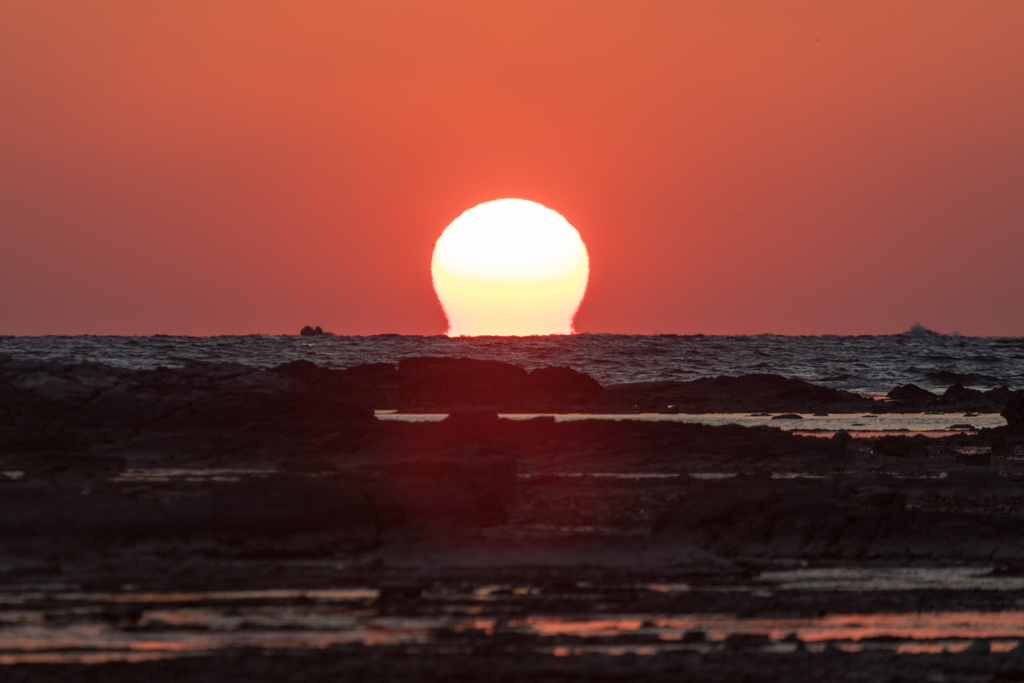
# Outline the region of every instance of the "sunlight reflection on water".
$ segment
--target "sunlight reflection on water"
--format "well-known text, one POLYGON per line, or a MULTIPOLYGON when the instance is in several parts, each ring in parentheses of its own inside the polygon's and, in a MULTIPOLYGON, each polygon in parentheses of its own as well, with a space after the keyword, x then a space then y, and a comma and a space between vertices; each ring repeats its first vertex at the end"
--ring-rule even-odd
MULTIPOLYGON (((177 593, 136 592, 90 593, 55 585, 49 591, 44 585, 28 591, 0 588, 0 621, 3 626, 0 664, 73 662, 91 664, 115 661, 133 662, 208 654, 229 648, 247 647, 268 650, 322 649, 337 646, 432 646, 446 633, 457 633, 475 640, 510 634, 528 650, 562 656, 598 653, 650 655, 670 650, 719 651, 736 638, 752 638, 753 647, 769 652, 823 651, 829 647, 852 652, 878 648, 902 654, 966 651, 975 641, 984 641, 992 653, 1014 651, 1024 637, 1024 611, 950 611, 828 614, 802 617, 743 617, 732 614, 605 613, 576 615, 528 613, 522 601, 548 598, 550 589, 532 586, 500 585, 425 590, 423 607, 404 614, 384 613, 378 607, 379 590, 365 587, 319 590, 276 589, 177 593), (110 605, 138 605, 128 612, 110 612, 110 605), (565 643, 565 638, 587 640, 565 643)), ((868 591, 933 590, 1024 590, 1024 577, 993 576, 993 567, 903 568, 826 567, 761 572, 750 586, 734 586, 733 590, 868 591)), ((634 588, 660 594, 706 590, 730 590, 729 586, 698 587, 687 584, 641 584, 634 588)), ((584 593, 574 593, 574 600, 601 601, 601 586, 579 584, 584 593)))
MULTIPOLYGON (((1000 427, 1006 425, 1005 419, 997 413, 982 414, 968 418, 958 413, 940 415, 895 413, 866 416, 862 414, 834 414, 827 416, 801 415, 801 419, 774 419, 774 415, 752 415, 747 413, 676 414, 658 413, 625 414, 539 413, 535 414, 499 414, 499 417, 513 421, 522 421, 540 417, 553 417, 557 423, 588 420, 661 422, 670 422, 714 426, 737 425, 747 427, 768 426, 787 431, 832 433, 842 430, 856 434, 877 435, 890 432, 916 432, 946 435, 952 431, 963 431, 958 425, 968 425, 975 429, 1000 427)), ((439 422, 448 417, 447 413, 399 413, 395 411, 375 411, 376 419, 383 421, 416 422, 439 422)))

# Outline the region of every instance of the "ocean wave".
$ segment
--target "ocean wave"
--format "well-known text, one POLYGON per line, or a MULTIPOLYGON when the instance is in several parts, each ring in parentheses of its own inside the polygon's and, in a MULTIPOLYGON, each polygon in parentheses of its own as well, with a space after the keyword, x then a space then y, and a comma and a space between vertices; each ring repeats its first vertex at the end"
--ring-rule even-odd
POLYGON ((131 368, 175 367, 196 361, 227 362, 269 367, 303 358, 334 369, 374 362, 394 362, 402 357, 423 356, 464 357, 504 361, 530 369, 561 364, 588 373, 603 384, 736 375, 768 372, 825 383, 842 383, 844 390, 887 391, 897 384, 913 383, 929 389, 942 389, 954 383, 1024 388, 1024 355, 1006 353, 1008 346, 1024 347, 1024 340, 926 335, 788 337, 772 335, 741 337, 585 334, 568 336, 457 338, 387 334, 370 336, 325 336, 311 337, 259 335, 207 337, 156 336, 144 337, 65 336, 61 337, 0 337, 0 353, 23 359, 101 362, 131 368))

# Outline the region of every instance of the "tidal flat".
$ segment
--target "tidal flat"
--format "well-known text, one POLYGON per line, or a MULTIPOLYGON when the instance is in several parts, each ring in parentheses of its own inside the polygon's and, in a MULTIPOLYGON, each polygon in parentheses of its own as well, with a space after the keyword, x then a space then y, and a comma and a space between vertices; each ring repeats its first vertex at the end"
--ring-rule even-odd
POLYGON ((222 363, 190 363, 180 368, 134 369, 91 363, 4 359, 0 364, 0 669, 4 681, 415 679, 562 680, 1022 680, 1024 670, 1024 398, 1019 391, 952 388, 940 394, 896 386, 883 400, 772 375, 606 386, 568 367, 527 370, 493 361, 424 358, 335 370, 300 361, 269 369, 222 363), (865 422, 930 420, 929 436, 898 431, 823 422, 856 417, 865 422), (445 415, 436 422, 387 419, 387 415, 445 415), (725 413, 759 420, 748 425, 713 422, 725 413))

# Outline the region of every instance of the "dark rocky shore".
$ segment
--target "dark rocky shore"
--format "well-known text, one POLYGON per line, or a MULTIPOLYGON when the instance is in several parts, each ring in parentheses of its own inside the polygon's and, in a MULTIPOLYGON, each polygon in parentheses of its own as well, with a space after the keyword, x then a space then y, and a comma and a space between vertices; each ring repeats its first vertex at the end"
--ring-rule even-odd
MULTIPOLYGON (((160 661, 98 664, 22 663, 0 668, 5 680, 322 680, 358 677, 377 679, 616 680, 899 680, 945 672, 943 680, 1023 680, 1023 648, 995 655, 985 642, 959 654, 900 655, 893 651, 808 651, 802 645, 783 655, 754 638, 706 642, 695 632, 684 649, 618 657, 604 650, 567 658, 551 648, 643 644, 643 627, 628 638, 524 635, 505 625, 525 615, 675 614, 724 613, 766 617, 841 613, 1020 609, 1024 587, 974 591, 918 588, 904 591, 753 590, 762 573, 788 567, 987 567, 997 576, 1024 578, 1024 394, 1003 388, 980 393, 955 384, 940 396, 909 386, 894 388, 885 402, 770 374, 604 387, 570 368, 523 369, 494 361, 418 358, 335 371, 301 361, 270 369, 206 364, 139 372, 102 365, 0 360, 0 594, 14 595, 22 585, 67 584, 84 591, 211 591, 368 586, 377 592, 360 613, 415 618, 466 608, 459 597, 498 583, 525 590, 472 608, 498 625, 483 630, 433 631, 417 646, 355 644, 262 652, 233 648, 160 661), (783 413, 1002 412, 1008 426, 943 437, 815 438, 767 427, 709 426, 668 422, 504 420, 497 413, 755 412, 783 413), (441 423, 379 421, 373 410, 452 413, 441 423), (637 586, 688 585, 678 592, 637 586)), ((129 634, 151 622, 144 598, 130 611, 81 612, 129 634)), ((17 604, 60 620, 56 598, 40 592, 17 604)), ((0 660, 18 647, 4 645, 5 626, 0 621, 0 660)))

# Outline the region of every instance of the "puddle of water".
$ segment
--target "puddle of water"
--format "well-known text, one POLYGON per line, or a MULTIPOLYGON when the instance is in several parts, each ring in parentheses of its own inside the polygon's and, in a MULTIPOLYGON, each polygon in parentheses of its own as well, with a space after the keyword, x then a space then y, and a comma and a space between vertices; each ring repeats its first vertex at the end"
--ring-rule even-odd
MULTIPOLYGON (((884 436, 905 436, 910 437, 919 435, 931 438, 941 438, 949 436, 954 432, 947 430, 942 431, 934 430, 874 430, 853 428, 848 430, 839 430, 845 431, 855 438, 862 438, 866 439, 884 436)), ((805 436, 824 438, 831 438, 838 432, 834 431, 811 431, 794 429, 790 431, 794 434, 805 436)))
POLYGON ((125 603, 143 603, 218 602, 264 600, 306 600, 333 601, 374 600, 379 597, 379 590, 368 588, 355 588, 353 589, 303 590, 280 589, 198 592, 165 593, 59 593, 52 597, 61 600, 125 603))
MULTIPOLYGON (((746 413, 673 414, 663 413, 619 414, 543 413, 539 414, 499 414, 501 418, 516 421, 528 420, 538 417, 554 417, 556 422, 591 420, 661 422, 674 422, 715 426, 731 425, 750 426, 769 426, 802 433, 810 431, 829 432, 828 437, 840 430, 854 432, 870 432, 872 436, 890 433, 913 435, 919 433, 931 436, 947 436, 953 426, 968 424, 974 429, 999 427, 1006 424, 1005 418, 996 413, 982 414, 968 418, 959 413, 934 415, 897 413, 872 415, 856 414, 835 414, 824 416, 801 414, 801 419, 772 419, 778 415, 753 415, 746 413)), ((374 411, 378 421, 439 422, 448 416, 444 413, 423 414, 401 413, 393 411, 374 411)))
POLYGON ((875 473, 881 476, 887 476, 896 479, 911 480, 942 480, 948 478, 949 473, 944 471, 934 474, 911 473, 895 471, 879 470, 875 473))
MULTIPOLYGON (((609 473, 599 472, 595 473, 575 472, 568 473, 521 473, 516 476, 520 478, 527 479, 538 477, 578 478, 607 478, 638 481, 643 480, 675 479, 685 476, 700 480, 723 480, 737 477, 739 473, 731 472, 694 472, 686 474, 676 473, 609 473)), ((805 472, 772 472, 771 479, 832 479, 835 475, 824 475, 805 472)))
POLYGON ((678 473, 613 473, 601 472, 593 473, 573 472, 571 473, 521 473, 517 475, 520 478, 528 479, 540 476, 549 477, 561 477, 572 478, 589 477, 631 480, 662 479, 672 479, 681 477, 682 475, 678 473))
POLYGON ((839 567, 835 568, 810 568, 764 572, 758 576, 757 581, 776 584, 772 588, 780 590, 821 591, 868 591, 947 590, 1024 591, 1024 576, 992 576, 993 567, 949 567, 941 568, 927 567, 861 568, 839 567))
POLYGON ((536 637, 535 648, 556 654, 543 640, 570 637, 603 640, 561 650, 563 656, 592 653, 649 655, 672 649, 718 650, 733 636, 763 637, 759 650, 795 651, 801 642, 811 651, 823 651, 826 644, 848 651, 891 649, 903 654, 965 651, 975 640, 988 640, 992 651, 1007 652, 1017 648, 1024 635, 1024 612, 841 614, 810 618, 743 618, 721 614, 675 615, 606 615, 596 618, 538 615, 506 620, 441 616, 384 617, 377 615, 314 613, 294 609, 285 611, 239 609, 228 615, 210 610, 154 610, 144 612, 132 631, 96 621, 69 625, 8 624, 0 664, 54 662, 100 663, 114 661, 142 661, 204 654, 228 648, 247 647, 267 650, 322 649, 336 645, 359 644, 368 647, 387 645, 429 645, 440 632, 475 632, 479 638, 502 633, 536 637))
POLYGON ((159 593, 147 592, 93 593, 66 590, 63 586, 48 590, 44 587, 25 590, 18 586, 5 586, 0 589, 0 604, 10 605, 47 600, 67 602, 114 603, 143 603, 148 604, 283 600, 350 601, 375 600, 381 595, 378 589, 363 588, 310 590, 283 589, 159 593))
POLYGON ((375 411, 375 416, 378 420, 383 421, 414 422, 438 422, 442 421, 448 417, 448 413, 439 413, 407 414, 388 411, 375 411))
POLYGON ((646 479, 664 479, 677 478, 682 475, 675 473, 593 473, 589 476, 596 477, 613 478, 637 480, 646 479))
POLYGON ((158 468, 154 469, 126 469, 110 480, 114 482, 139 482, 160 483, 176 481, 208 482, 212 481, 229 482, 235 482, 248 477, 263 477, 275 474, 274 470, 240 469, 192 469, 170 468, 158 468))
MULTIPOLYGON (((27 663, 75 663, 136 662, 207 654, 227 648, 247 647, 268 650, 320 649, 347 644, 427 647, 444 642, 443 634, 455 632, 482 639, 507 633, 531 637, 523 646, 531 651, 567 656, 595 653, 649 655, 670 650, 714 651, 729 647, 731 637, 751 637, 749 647, 783 653, 803 648, 816 653, 832 647, 851 652, 884 648, 900 654, 965 651, 977 640, 987 641, 991 652, 1010 652, 1024 639, 1024 611, 833 614, 802 618, 747 618, 729 614, 669 614, 523 615, 519 609, 489 616, 480 614, 481 605, 536 598, 544 592, 535 586, 489 585, 475 588, 423 593, 426 601, 447 602, 405 615, 382 614, 373 603, 381 593, 373 588, 155 593, 94 593, 69 591, 3 592, 4 597, 46 599, 47 609, 0 609, 3 634, 0 665, 27 663), (139 609, 112 620, 110 604, 136 603, 139 609), (584 643, 564 644, 566 637, 588 639, 584 643), (52 602, 68 604, 54 609, 52 602)), ((992 567, 958 568, 821 568, 764 572, 756 581, 783 590, 882 590, 931 588, 1024 590, 1024 578, 991 576, 992 567)), ((668 593, 694 590, 687 583, 642 585, 649 591, 668 593)), ((589 584, 579 583, 579 589, 596 590, 589 584)), ((13 598, 4 604, 30 602, 13 598)))
POLYGON ((0 654, 0 666, 20 664, 87 664, 92 665, 118 662, 123 663, 135 663, 173 659, 187 655, 184 653, 176 652, 172 653, 160 652, 105 651, 96 653, 80 652, 28 652, 12 654, 0 654))
POLYGON ((691 585, 684 583, 669 583, 667 584, 642 584, 638 587, 655 592, 664 593, 689 592, 691 591, 691 585))
POLYGON ((870 614, 838 614, 804 618, 742 618, 731 615, 713 614, 666 616, 646 615, 608 616, 597 619, 578 619, 570 617, 533 616, 520 620, 508 620, 509 627, 530 632, 542 637, 570 636, 583 637, 616 637, 647 634, 664 641, 682 640, 689 634, 700 632, 706 641, 719 642, 736 635, 761 635, 776 641, 795 636, 801 642, 860 641, 885 638, 925 641, 937 640, 1014 639, 1024 638, 1024 612, 937 612, 870 614))

